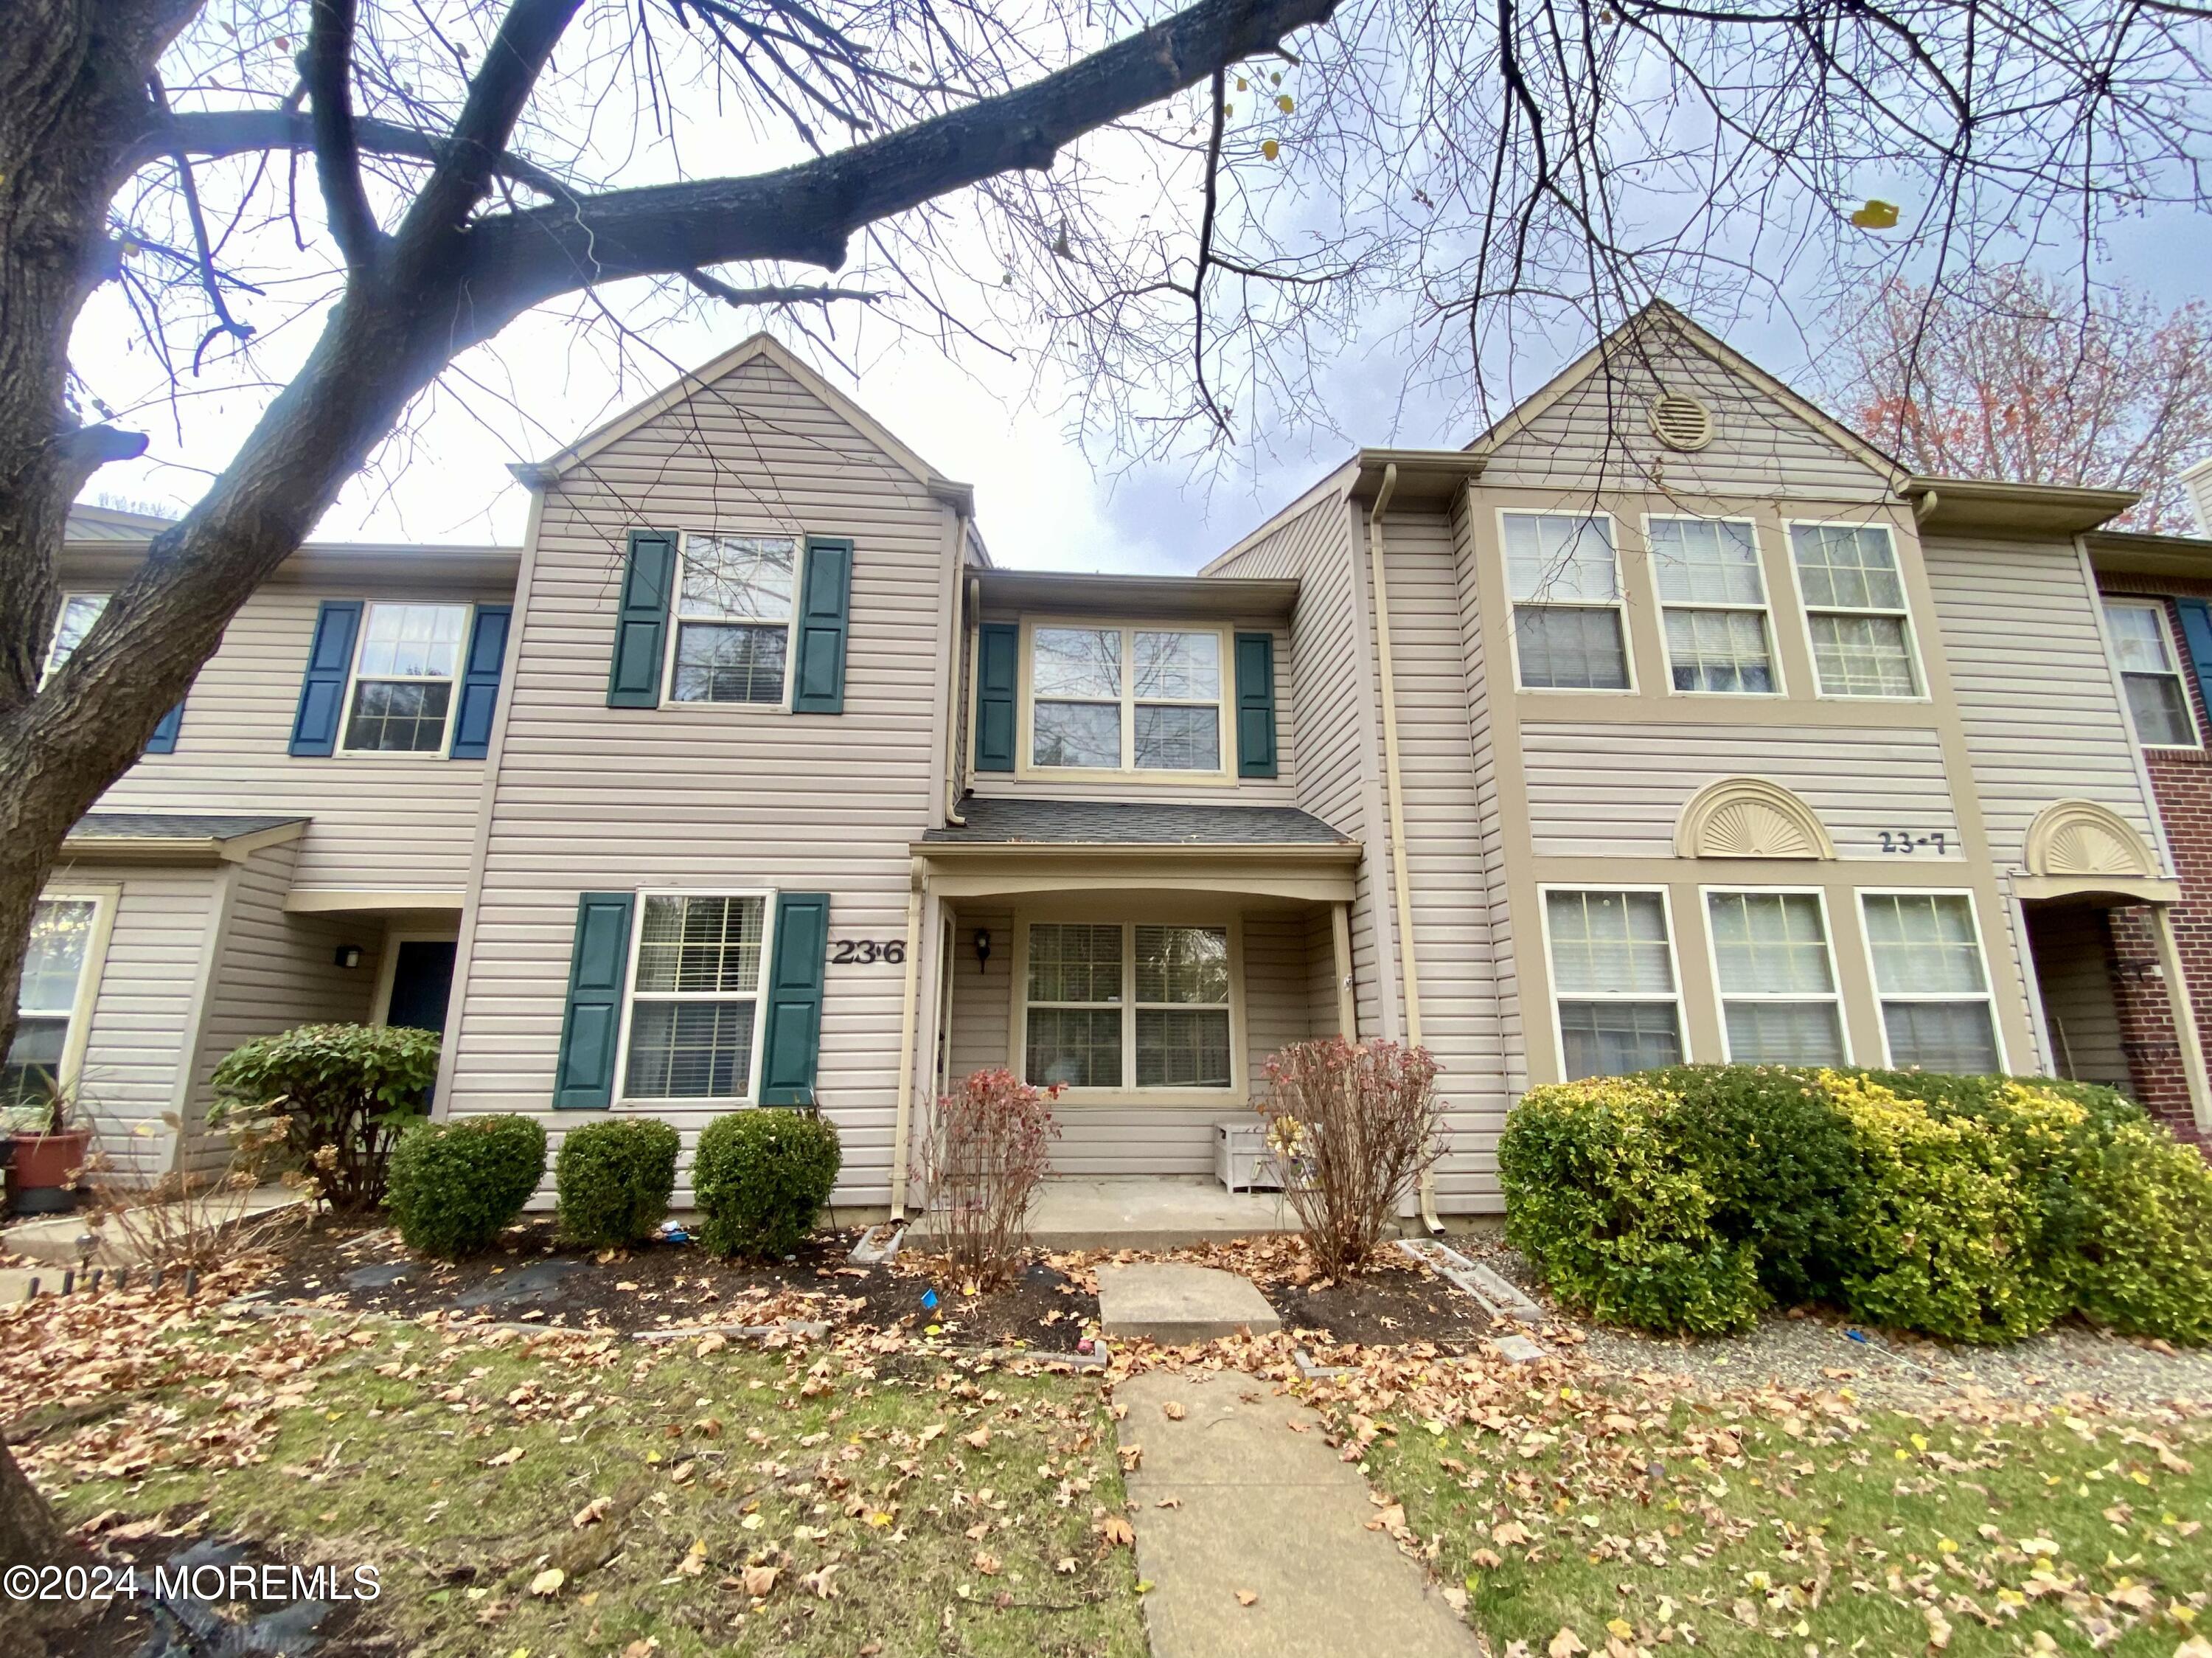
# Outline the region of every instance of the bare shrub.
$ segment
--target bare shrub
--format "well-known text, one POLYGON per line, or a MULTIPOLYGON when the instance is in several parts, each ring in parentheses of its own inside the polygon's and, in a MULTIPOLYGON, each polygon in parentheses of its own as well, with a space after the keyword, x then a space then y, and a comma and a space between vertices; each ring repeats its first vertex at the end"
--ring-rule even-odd
POLYGON ((1003 1068, 971 1073, 956 1093, 939 1097, 932 1131, 922 1150, 922 1168, 929 1204, 938 1215, 939 1234, 956 1269, 982 1290, 998 1287, 1012 1279, 1018 1265, 1030 1203, 1048 1166, 1049 1143, 1060 1132, 1047 1103, 1060 1088, 1038 1089, 1003 1068))
MULTIPOLYGON (((295 1201, 256 1210, 251 1201, 260 1186, 259 1148, 250 1135, 235 1145, 228 1167, 220 1173, 173 1173, 150 1183, 143 1182, 105 1149, 94 1152, 83 1175, 93 1203, 86 1222, 99 1259, 114 1264, 198 1269, 204 1272, 280 1247, 303 1228, 313 1209, 313 1184, 294 1173, 283 1181, 295 1201)), ((142 1123, 134 1134, 143 1137, 177 1130, 178 1119, 166 1112, 159 1123, 142 1123)))
POLYGON ((1425 1048, 1405 1049, 1387 1041, 1353 1045, 1334 1037, 1288 1045, 1266 1062, 1268 1093, 1258 1107, 1268 1120, 1267 1143, 1277 1161, 1285 1192, 1300 1219, 1308 1247, 1322 1271, 1337 1278, 1356 1274, 1365 1265, 1402 1201, 1443 1153, 1444 1140, 1434 1084, 1438 1068, 1425 1048))

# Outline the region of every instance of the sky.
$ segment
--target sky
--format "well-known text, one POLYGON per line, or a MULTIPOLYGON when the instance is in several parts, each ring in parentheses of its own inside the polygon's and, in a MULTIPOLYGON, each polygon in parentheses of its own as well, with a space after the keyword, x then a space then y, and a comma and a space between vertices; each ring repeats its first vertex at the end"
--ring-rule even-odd
MULTIPOLYGON (((1358 444, 1459 448, 1476 435, 1464 409, 1465 386, 1413 370, 1401 334, 1382 332, 1350 344, 1319 371, 1312 411, 1234 436, 1194 464, 1130 462, 1071 431, 1065 383, 974 349, 953 361, 933 344, 852 307, 835 320, 845 370, 799 347, 942 474, 976 486, 979 528, 1000 565, 1110 571, 1190 571, 1304 491, 1358 444)), ((517 544, 523 534, 527 493, 508 476, 509 463, 541 459, 757 330, 762 319, 715 306, 660 326, 618 369, 604 336, 588 338, 556 315, 527 316, 450 372, 368 474, 349 485, 318 527, 317 539, 517 544)), ((103 469, 87 493, 175 510, 193 500, 250 426, 269 393, 212 376, 176 410, 150 401, 123 423, 148 430, 152 446, 143 461, 103 469)), ((2099 252, 2097 276, 2137 283, 2167 307, 2204 296, 2212 262, 2212 218, 2172 214, 2121 225, 2099 252)), ((112 285, 95 296, 76 338, 76 361, 95 390, 149 384, 149 362, 112 285)), ((1785 381, 1804 379, 1812 303, 1803 301, 1735 318, 1698 318, 1785 381)), ((1518 338, 1506 369, 1524 394, 1591 342, 1577 337, 1518 338)), ((319 323, 319 307, 306 307, 293 322, 256 343, 264 373, 280 376, 303 354, 319 323)), ((769 319, 769 330, 793 340, 789 325, 769 319)))

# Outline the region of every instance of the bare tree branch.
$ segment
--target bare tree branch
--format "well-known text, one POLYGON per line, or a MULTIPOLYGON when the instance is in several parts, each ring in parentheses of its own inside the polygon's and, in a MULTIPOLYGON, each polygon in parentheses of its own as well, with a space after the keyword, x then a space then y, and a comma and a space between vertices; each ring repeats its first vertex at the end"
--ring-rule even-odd
POLYGON ((871 304, 884 297, 880 292, 868 290, 822 285, 768 285, 739 289, 696 268, 680 272, 685 281, 700 291, 739 310, 769 305, 810 304, 826 305, 847 299, 871 304))
POLYGON ((350 85, 356 25, 356 0, 313 0, 310 34, 301 69, 308 90, 317 172, 332 234, 350 267, 371 269, 379 262, 382 238, 362 178, 350 85))
MULTIPOLYGON (((271 150, 313 150, 314 141, 312 118, 299 111, 273 108, 173 113, 151 128, 122 155, 122 172, 133 172, 155 160, 179 155, 210 159, 271 150)), ((451 150, 448 137, 383 119, 356 117, 352 131, 358 152, 435 164, 451 150)), ((492 172, 551 198, 564 198, 572 192, 554 174, 513 154, 501 152, 493 165, 492 172)))

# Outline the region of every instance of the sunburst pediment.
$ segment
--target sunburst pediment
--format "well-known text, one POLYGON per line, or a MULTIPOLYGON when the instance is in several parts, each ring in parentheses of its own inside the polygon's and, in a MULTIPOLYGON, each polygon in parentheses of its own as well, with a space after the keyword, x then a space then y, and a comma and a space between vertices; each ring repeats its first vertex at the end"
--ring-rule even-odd
POLYGON ((1835 846, 1818 817, 1801 798, 1783 786, 1761 778, 1740 777, 1721 779, 1700 789, 1684 808, 1676 832, 1676 852, 1680 857, 1707 858, 1821 860, 1836 858, 1835 846))

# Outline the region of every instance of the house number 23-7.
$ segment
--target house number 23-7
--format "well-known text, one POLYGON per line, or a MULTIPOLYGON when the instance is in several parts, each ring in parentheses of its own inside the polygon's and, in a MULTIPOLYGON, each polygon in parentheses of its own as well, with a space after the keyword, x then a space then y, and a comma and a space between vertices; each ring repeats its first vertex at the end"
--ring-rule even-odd
POLYGON ((1916 837, 1909 832, 1881 831, 1879 834, 1880 849, 1882 853, 1909 855, 1923 850, 1931 850, 1938 856, 1945 856, 1947 849, 1947 835, 1941 831, 1916 837))
POLYGON ((832 942, 830 960, 833 965, 871 965, 879 962, 902 964, 905 960, 906 948, 903 940, 845 939, 832 942))

